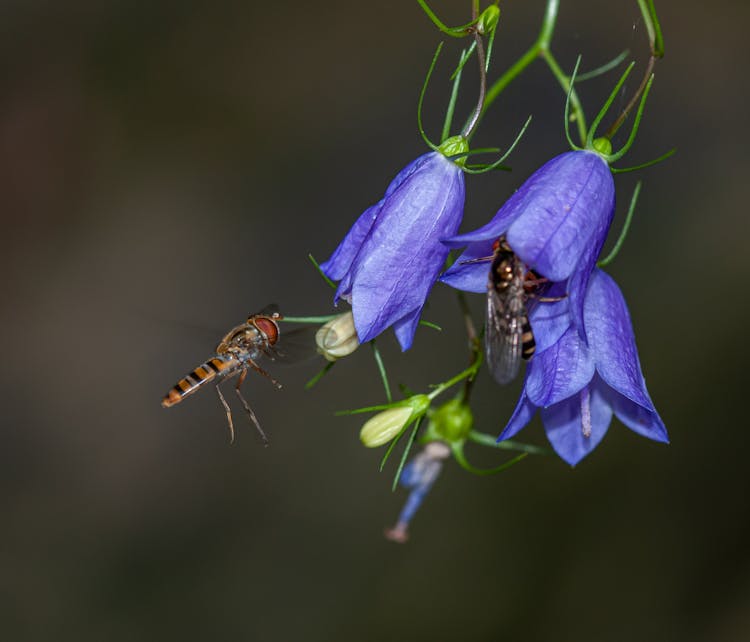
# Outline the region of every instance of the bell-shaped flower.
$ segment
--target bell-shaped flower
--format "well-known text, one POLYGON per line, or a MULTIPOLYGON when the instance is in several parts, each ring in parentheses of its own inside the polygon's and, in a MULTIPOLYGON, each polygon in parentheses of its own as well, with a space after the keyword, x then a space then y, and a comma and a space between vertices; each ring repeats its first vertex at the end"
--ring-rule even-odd
POLYGON ((441 281, 456 288, 472 292, 486 292, 489 263, 480 259, 493 256, 493 242, 503 235, 514 252, 531 269, 551 282, 563 282, 574 324, 583 338, 583 302, 587 284, 608 232, 614 214, 615 192, 611 170, 603 157, 594 151, 577 150, 561 154, 538 169, 505 203, 490 222, 475 231, 444 239, 449 248, 466 247, 465 251, 441 277, 441 281))
POLYGON ((392 325, 403 351, 411 347, 422 309, 450 250, 440 240, 456 234, 462 218, 464 205, 464 179, 462 169, 446 156, 464 153, 469 148, 461 136, 447 139, 439 149, 419 157, 400 172, 388 187, 382 200, 365 211, 354 224, 328 261, 320 265, 321 269, 330 279, 339 281, 335 302, 342 298, 351 304, 357 334, 361 343, 371 340, 392 325))
POLYGON ((529 363, 520 399, 511 418, 497 441, 508 439, 519 433, 539 409, 549 442, 559 456, 571 465, 575 465, 598 445, 608 430, 613 414, 631 430, 654 441, 668 442, 667 432, 647 391, 639 360, 628 310, 622 293, 612 278, 597 268, 592 274, 585 298, 584 315, 588 346, 582 341, 569 318, 567 329, 561 334, 561 304, 540 304, 534 332, 543 348, 529 363))

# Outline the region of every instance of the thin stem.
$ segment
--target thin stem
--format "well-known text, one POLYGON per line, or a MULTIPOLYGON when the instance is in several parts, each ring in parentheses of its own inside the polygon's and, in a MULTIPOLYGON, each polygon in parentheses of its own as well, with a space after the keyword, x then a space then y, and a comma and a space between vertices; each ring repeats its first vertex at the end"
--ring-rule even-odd
MULTIPOLYGON (((478 124, 484 105, 487 87, 486 86, 486 60, 484 46, 481 35, 475 31, 474 34, 474 39, 476 46, 477 58, 479 65, 480 85, 478 101, 474 113, 462 131, 462 136, 468 140, 475 130, 478 124)), ((472 19, 477 20, 478 3, 474 2, 472 9, 472 19)))
POLYGON ((639 102, 639 100, 648 85, 652 75, 656 60, 655 56, 651 55, 647 64, 644 76, 637 90, 631 98, 629 102, 603 136, 610 141, 623 124, 632 110, 639 102))
MULTIPOLYGON (((539 34, 536 40, 529 49, 494 82, 487 91, 480 119, 503 90, 533 62, 538 58, 542 57, 565 90, 569 91, 569 80, 561 70, 550 50, 550 46, 556 23, 559 7, 559 0, 547 0, 545 12, 539 34)), ((586 127, 582 106, 576 92, 572 90, 571 94, 574 116, 577 120, 579 133, 582 143, 585 141, 586 127)))
POLYGON ((451 94, 440 140, 443 142, 450 136, 450 131, 455 110, 461 77, 463 67, 470 53, 464 50, 461 56, 458 67, 454 73, 454 79, 451 94))
POLYGON ((417 434, 422 422, 422 416, 416 422, 405 447, 397 470, 393 480, 392 491, 396 491, 400 477, 407 460, 409 454, 414 443, 417 434))
POLYGON ((475 350, 473 362, 465 369, 447 381, 438 385, 427 395, 430 400, 432 400, 456 384, 469 377, 473 378, 479 370, 483 360, 483 354, 481 350, 475 350))
POLYGON ((615 245, 609 254, 603 259, 598 262, 597 266, 601 268, 606 266, 611 263, 618 254, 624 242, 629 230, 638 197, 641 189, 642 183, 640 180, 634 190, 624 224, 615 245))
POLYGON ((471 430, 468 434, 468 439, 471 441, 481 445, 503 450, 510 450, 524 452, 529 454, 542 455, 550 455, 551 451, 545 448, 510 440, 498 441, 496 437, 475 430, 471 430))
POLYGON ((648 33, 650 56, 641 83, 629 102, 612 125, 606 132, 605 137, 611 140, 636 105, 649 84, 656 61, 664 56, 664 44, 660 26, 653 0, 637 0, 648 33))
POLYGON ((388 403, 392 403, 392 396, 386 370, 379 350, 374 339, 370 343, 372 348, 374 357, 380 374, 385 391, 388 403))
POLYGON ((319 316, 295 317, 286 316, 281 320, 284 322, 294 323, 313 324, 322 324, 332 320, 340 315, 336 314, 335 315, 319 316))
POLYGON ((470 464, 464 455, 462 442, 452 443, 452 450, 454 457, 461 467, 474 474, 481 475, 487 475, 499 473, 511 467, 528 456, 528 453, 521 453, 509 461, 495 468, 487 469, 480 469, 470 464))
MULTIPOLYGON (((474 363, 477 354, 480 350, 478 337, 469 306, 464 292, 458 290, 457 296, 461 313, 463 317, 468 341, 469 353, 469 361, 470 367, 474 363)), ((462 403, 468 404, 475 377, 471 376, 466 379, 462 395, 462 403)))
POLYGON ((550 51, 547 49, 541 52, 541 54, 553 74, 560 84, 564 91, 569 93, 569 100, 573 113, 572 118, 576 121, 579 137, 582 145, 585 145, 587 134, 587 129, 585 115, 579 98, 574 88, 571 84, 571 80, 562 70, 554 57, 550 51))

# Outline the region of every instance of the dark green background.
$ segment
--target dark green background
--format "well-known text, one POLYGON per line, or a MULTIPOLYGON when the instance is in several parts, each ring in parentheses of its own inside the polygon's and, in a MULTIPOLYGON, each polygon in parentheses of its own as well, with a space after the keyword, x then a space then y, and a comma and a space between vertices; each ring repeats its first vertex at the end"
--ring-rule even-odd
MULTIPOLYGON (((0 17, 0 197, 2 201, 2 427, 0 445, 0 630, 5 640, 414 640, 737 641, 749 639, 750 617, 746 444, 748 302, 747 6, 738 2, 658 2, 667 46, 637 143, 624 164, 643 162, 676 145, 677 157, 639 174, 645 182, 631 236, 611 270, 628 299, 650 392, 670 432, 671 446, 655 445, 614 422, 602 445, 574 470, 555 458, 534 458, 495 478, 475 478, 450 462, 414 524, 409 544, 397 546, 382 538, 405 500, 377 470, 380 454, 358 444, 358 418, 333 418, 333 411, 383 400, 368 349, 339 364, 313 393, 301 389, 316 367, 273 371, 286 383, 282 392, 253 377, 246 392, 273 441, 266 450, 238 412, 238 440, 230 447, 221 409, 210 391, 166 412, 158 400, 181 375, 207 358, 220 332, 272 300, 290 314, 328 314, 331 294, 306 261, 308 251, 324 260, 360 211, 379 198, 396 171, 425 150, 416 130, 415 104, 438 35, 414 2, 46 2, 3 2, 0 17)), ((566 148, 561 126, 564 97, 542 63, 537 63, 495 104, 474 144, 506 146, 530 112, 534 124, 512 157, 513 173, 469 178, 465 231, 483 223, 534 168, 566 148)), ((634 2, 603 3, 563 1, 554 49, 566 70, 580 51, 590 69, 628 47, 643 66, 647 37, 634 2)), ((466 355, 453 293, 439 285, 426 317, 445 326, 443 335, 420 329, 413 350, 402 357, 390 336, 381 342, 392 376, 418 390, 463 368, 466 355)), ((493 78, 536 37, 544 2, 504 2, 493 78)), ((490 434, 503 428, 520 384, 500 390, 483 374, 475 392, 477 426, 490 434)), ((450 42, 425 104, 426 124, 436 136, 456 44, 450 42)), ((610 76, 580 87, 590 118, 615 80, 610 76)), ((435 2, 448 22, 465 22, 470 2, 435 2)), ((637 176, 618 176, 618 227, 637 176)), ((473 68, 464 85, 464 114, 475 98, 473 68)), ((500 454, 473 450, 474 462, 490 466, 500 454)), ((522 435, 544 444, 538 418, 522 435)))

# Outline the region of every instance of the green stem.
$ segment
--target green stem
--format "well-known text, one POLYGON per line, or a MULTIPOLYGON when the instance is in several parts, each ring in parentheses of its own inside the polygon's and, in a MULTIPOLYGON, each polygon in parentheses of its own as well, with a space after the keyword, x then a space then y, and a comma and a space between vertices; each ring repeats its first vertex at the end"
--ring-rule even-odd
POLYGON ((447 381, 438 385, 427 395, 430 400, 432 400, 453 386, 467 378, 474 378, 476 375, 483 361, 483 353, 481 349, 476 349, 475 352, 474 360, 470 366, 447 381))
POLYGON ((491 447, 496 449, 518 451, 529 454, 542 455, 547 455, 552 454, 550 450, 545 448, 510 440, 506 440, 498 442, 496 437, 475 430, 471 430, 468 434, 468 440, 484 446, 491 447))
POLYGON ((574 88, 571 92, 570 79, 562 70, 551 52, 547 48, 540 53, 553 74, 558 81, 565 92, 570 92, 570 103, 572 107, 573 118, 576 122, 579 136, 581 144, 585 145, 587 134, 587 129, 583 109, 579 98, 574 88))
MULTIPOLYGON (((547 0, 545 12, 540 31, 536 40, 528 50, 509 68, 495 81, 487 91, 480 119, 504 89, 516 78, 533 62, 540 57, 544 59, 552 72, 567 92, 569 85, 569 79, 561 70, 550 50, 550 45, 556 23, 559 6, 559 0, 547 0)), ((582 108, 577 93, 573 91, 571 97, 574 115, 578 124, 578 128, 582 143, 585 141, 586 127, 582 108)))
POLYGON ((319 316, 296 317, 284 316, 281 320, 285 322, 294 323, 319 324, 323 324, 334 319, 340 315, 336 314, 335 315, 319 316))

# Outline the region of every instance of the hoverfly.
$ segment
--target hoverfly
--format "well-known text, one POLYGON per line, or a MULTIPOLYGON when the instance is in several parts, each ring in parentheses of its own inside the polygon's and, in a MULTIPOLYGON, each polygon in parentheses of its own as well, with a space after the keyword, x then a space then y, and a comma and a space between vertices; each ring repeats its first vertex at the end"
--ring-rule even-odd
POLYGON ((280 334, 278 322, 283 318, 275 306, 269 306, 262 311, 249 316, 245 322, 232 328, 221 340, 217 346, 214 355, 183 378, 162 398, 161 405, 166 408, 171 407, 215 380, 215 387, 221 403, 226 413, 231 439, 234 440, 234 428, 231 410, 220 388, 220 383, 238 375, 235 390, 249 418, 257 429, 265 445, 269 444, 268 439, 252 409, 243 396, 240 389, 244 381, 249 368, 265 376, 279 389, 282 385, 258 365, 257 361, 263 357, 273 359, 279 355, 277 344, 280 334))
POLYGON ((493 243, 493 253, 487 288, 488 290, 486 320, 485 351, 489 368, 498 384, 507 384, 517 376, 520 366, 521 360, 528 360, 533 356, 536 346, 532 329, 528 317, 526 302, 532 297, 545 302, 557 301, 564 297, 551 298, 538 296, 544 286, 549 281, 528 268, 509 246, 503 235, 493 243))

